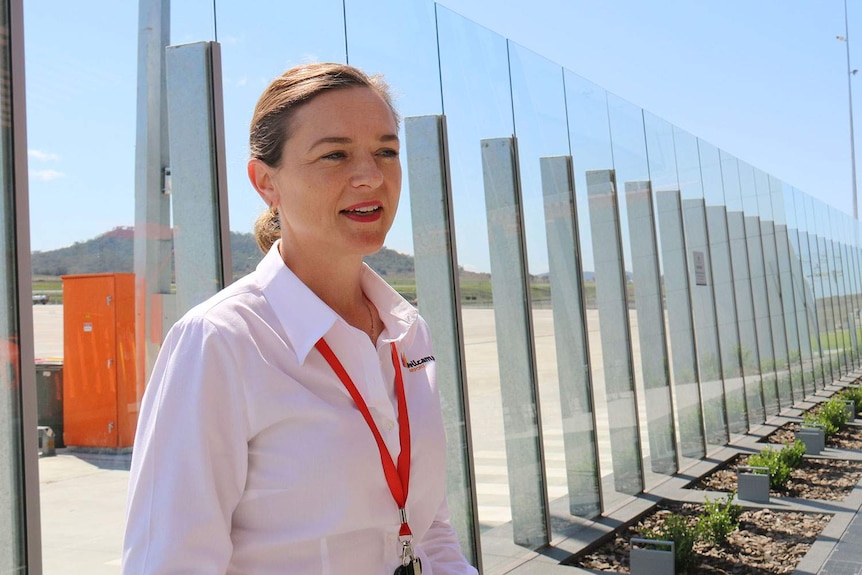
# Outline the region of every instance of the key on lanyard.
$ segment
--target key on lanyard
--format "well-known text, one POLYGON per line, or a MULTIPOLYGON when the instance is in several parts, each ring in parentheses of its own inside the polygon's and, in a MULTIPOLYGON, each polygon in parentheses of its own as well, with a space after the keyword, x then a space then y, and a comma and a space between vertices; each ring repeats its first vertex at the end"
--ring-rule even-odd
POLYGON ((422 570, 421 561, 414 553, 410 539, 402 540, 402 565, 395 570, 394 575, 422 575, 422 570))

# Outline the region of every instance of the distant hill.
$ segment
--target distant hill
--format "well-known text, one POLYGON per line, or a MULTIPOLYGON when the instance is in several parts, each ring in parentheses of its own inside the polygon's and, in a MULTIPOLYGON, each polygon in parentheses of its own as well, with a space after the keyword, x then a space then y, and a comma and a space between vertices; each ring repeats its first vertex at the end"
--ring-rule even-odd
MULTIPOLYGON (((49 251, 32 252, 33 275, 55 276, 95 273, 120 273, 133 271, 134 249, 133 243, 134 231, 132 227, 118 227, 93 239, 76 243, 67 247, 49 251)), ((365 259, 369 266, 382 276, 391 278, 400 277, 410 277, 414 275, 413 257, 384 247, 377 253, 365 259)), ((231 252, 235 278, 244 276, 253 270, 262 257, 252 234, 231 232, 231 252)))

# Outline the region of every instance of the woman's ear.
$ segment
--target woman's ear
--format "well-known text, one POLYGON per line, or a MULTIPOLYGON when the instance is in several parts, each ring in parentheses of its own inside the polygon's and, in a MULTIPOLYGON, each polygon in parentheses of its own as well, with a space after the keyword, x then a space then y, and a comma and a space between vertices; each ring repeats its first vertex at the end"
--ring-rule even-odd
POLYGON ((274 184, 274 169, 261 160, 256 158, 251 158, 248 163, 247 168, 248 177, 252 185, 264 201, 268 206, 277 208, 280 202, 279 195, 274 184))

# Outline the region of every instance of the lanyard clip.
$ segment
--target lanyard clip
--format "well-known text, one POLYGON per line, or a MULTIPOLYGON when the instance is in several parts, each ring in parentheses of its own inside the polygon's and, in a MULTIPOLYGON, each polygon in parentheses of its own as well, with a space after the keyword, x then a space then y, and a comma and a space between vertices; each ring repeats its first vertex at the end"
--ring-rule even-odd
POLYGON ((402 546, 401 557, 402 566, 407 566, 414 562, 416 558, 412 545, 412 536, 403 536, 399 538, 402 546))

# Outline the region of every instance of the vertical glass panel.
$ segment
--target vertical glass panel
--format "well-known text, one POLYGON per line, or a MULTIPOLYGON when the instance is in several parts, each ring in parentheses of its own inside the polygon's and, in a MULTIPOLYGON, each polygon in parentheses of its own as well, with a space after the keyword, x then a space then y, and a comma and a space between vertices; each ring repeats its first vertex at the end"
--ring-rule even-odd
POLYGON ((832 247, 834 267, 832 276, 835 284, 835 292, 836 308, 838 315, 836 335, 839 349, 841 350, 842 374, 848 373, 853 362, 850 332, 850 323, 848 307, 848 296, 849 292, 848 285, 849 273, 843 247, 843 239, 841 231, 840 216, 837 210, 830 206, 826 206, 832 247))
POLYGON ((722 178, 727 209, 726 215, 728 240, 733 278, 733 289, 736 305, 739 340, 738 361, 741 366, 744 382, 749 424, 751 426, 766 421, 763 405, 762 386, 758 361, 759 354, 751 284, 740 186, 739 167, 737 159, 724 151, 720 151, 722 178))
POLYGON ((794 304, 800 348, 800 358, 804 396, 812 395, 816 391, 815 384, 814 355, 812 350, 811 333, 809 322, 809 280, 806 276, 803 264, 803 247, 807 254, 807 238, 803 245, 801 239, 802 232, 797 214, 796 199, 797 192, 791 186, 783 186, 785 212, 788 226, 788 245, 791 274, 793 284, 794 304))
POLYGON ((788 366, 787 340, 782 309, 778 263, 768 174, 755 168, 755 184, 757 195, 758 214, 760 218, 761 238, 770 322, 773 344, 773 360, 772 367, 776 374, 780 409, 786 408, 792 404, 792 399, 788 366))
POLYGON ((821 346, 824 351, 824 358, 829 367, 829 378, 826 383, 836 381, 841 375, 839 356, 841 352, 838 341, 837 332, 839 314, 836 310, 837 298, 835 292, 833 257, 827 222, 826 209, 824 204, 818 200, 812 199, 814 222, 817 233, 816 238, 818 253, 820 279, 823 292, 822 302, 823 316, 823 325, 821 329, 821 346))
POLYGON ((580 254, 576 255, 576 233, 570 161, 562 163, 564 178, 558 181, 566 184, 558 193, 542 173, 545 158, 555 155, 560 161, 569 151, 563 70, 557 65, 514 43, 508 42, 515 129, 518 149, 525 235, 530 272, 533 323, 537 330, 535 343, 540 391, 546 471, 551 509, 556 518, 554 529, 563 529, 567 514, 587 516, 599 512, 599 500, 592 404, 580 401, 591 392, 589 380, 584 378, 586 343, 581 291, 582 281, 580 254), (549 279, 552 236, 569 244, 556 246, 563 252, 555 256, 564 260, 549 279), (546 193, 552 193, 562 211, 552 216, 548 213, 546 193), (565 326, 558 323, 574 320, 572 312, 579 313, 578 324, 565 326), (544 226, 553 225, 551 217, 560 218, 556 233, 544 226), (560 462, 565 462, 566 470, 560 469, 560 462), (563 337, 564 341, 556 343, 556 337, 563 337), (563 358, 560 351, 572 356, 563 358), (546 326, 553 326, 549 334, 546 326), (555 365, 558 369, 545 369, 555 365))
POLYGON ((436 4, 442 96, 447 125, 455 233, 458 249, 458 263, 467 273, 460 277, 465 353, 477 486, 478 520, 482 530, 483 566, 488 571, 512 558, 486 552, 491 546, 512 545, 512 527, 502 527, 512 519, 503 414, 494 310, 489 296, 490 264, 480 141, 487 138, 508 137, 514 133, 506 40, 436 4))
POLYGON ((660 243, 659 260, 666 313, 666 330, 670 347, 669 352, 671 359, 669 375, 673 383, 672 392, 676 420, 677 440, 680 458, 700 458, 705 453, 700 395, 696 374, 697 370, 689 284, 688 279, 679 187, 677 172, 673 125, 644 111, 644 122, 649 170, 656 199, 656 209, 660 243))
MULTIPOLYGON (((550 277, 553 301, 553 310, 560 403, 569 498, 569 512, 574 516, 593 517, 601 512, 601 489, 595 416, 593 403, 592 374, 588 343, 582 262, 575 199, 573 168, 571 156, 541 158, 542 181, 545 205, 550 277)), ((545 432, 546 444, 549 434, 545 432)), ((552 512, 556 504, 552 501, 552 512)))
POLYGON ((698 144, 696 138, 675 127, 675 136, 678 169, 682 191, 682 203, 689 276, 697 351, 699 380, 700 382, 707 444, 724 445, 728 438, 721 360, 716 316, 710 253, 698 144))
POLYGON ((737 316, 726 211, 724 204, 724 190, 719 149, 699 139, 698 144, 706 208, 707 227, 716 321, 718 334, 728 425, 730 433, 745 433, 748 428, 746 399, 741 362, 737 316))
POLYGON ((639 357, 643 380, 641 397, 644 408, 649 443, 644 465, 656 473, 670 475, 677 471, 674 422, 673 418, 668 367, 669 361, 666 339, 652 191, 649 181, 624 183, 631 243, 633 281, 636 298, 636 320, 638 329, 639 357))
POLYGON ((541 435, 541 419, 538 401, 538 380, 536 368, 523 220, 521 195, 518 176, 518 156, 514 138, 482 139, 481 144, 491 260, 492 288, 495 295, 494 313, 498 345, 499 370, 512 515, 512 530, 516 544, 534 548, 547 544, 550 539, 550 527, 541 435))
MULTIPOLYGON (((426 0, 346 0, 345 9, 348 63, 370 73, 382 74, 395 95, 395 105, 402 117, 438 114, 443 112, 438 59, 434 3, 426 0)), ((387 247, 403 253, 414 253, 409 211, 401 207, 387 237, 387 247)), ((405 178, 402 182, 401 206, 410 205, 410 184, 405 178)), ((406 156, 402 154, 402 166, 406 169, 406 156)), ((402 124, 401 137, 403 142, 404 132, 402 124)))
MULTIPOLYGON (((645 458, 649 457, 650 449, 645 398, 644 368, 640 343, 643 339, 639 334, 640 326, 637 297, 639 293, 648 293, 653 288, 648 287, 645 292, 636 289, 636 281, 633 276, 634 263, 632 253, 634 244, 638 242, 650 242, 648 237, 638 238, 630 235, 632 231, 645 232, 647 228, 637 225, 633 227, 628 224, 628 203, 623 197, 628 182, 647 182, 649 177, 642 109, 608 92, 608 109, 615 175, 619 193, 618 202, 622 248, 623 266, 629 310, 628 317, 632 351, 633 373, 641 427, 640 434, 642 441, 641 449, 645 458)), ((653 477, 654 467, 646 460, 643 466, 647 486, 663 479, 660 474, 653 477)), ((646 329, 651 332, 659 327, 647 324, 646 329)), ((643 276, 643 281, 650 282, 647 278, 643 276)))
MULTIPOLYGON (((22 330, 22 323, 33 320, 26 308, 19 310, 19 306, 30 304, 21 301, 18 288, 20 284, 19 271, 31 269, 28 263, 18 267, 18 256, 27 252, 18 248, 16 218, 27 215, 23 210, 18 211, 19 202, 26 206, 26 180, 16 187, 15 168, 26 167, 26 162, 15 162, 14 153, 22 158, 25 151, 13 145, 13 127, 25 135, 23 113, 12 119, 11 115, 22 102, 12 101, 13 90, 22 95, 24 90, 12 83, 18 81, 17 72, 12 70, 12 51, 23 50, 21 20, 11 22, 9 2, 0 2, 0 28, 6 32, 0 47, 0 69, 6 85, 0 96, 0 107, 4 112, 4 120, 0 129, 0 250, 5 256, 0 264, 0 366, 0 470, 0 573, 27 573, 29 569, 38 569, 38 558, 28 561, 27 544, 26 489, 36 489, 35 481, 25 486, 25 457, 32 463, 36 456, 35 452, 25 455, 24 433, 32 434, 35 428, 23 409, 25 405, 35 413, 34 405, 25 404, 21 368, 32 369, 30 365, 22 365, 22 359, 32 361, 32 342, 21 342, 21 336, 32 338, 32 334, 22 330), (29 348, 31 353, 21 353, 29 348)), ((14 145, 23 146, 27 139, 19 136, 14 145)), ((15 9, 20 19, 21 6, 19 1, 15 9)), ((31 442, 26 442, 27 450, 32 449, 31 442)), ((38 516, 31 519, 38 526, 38 516)), ((27 177, 23 172, 18 174, 21 179, 27 177)), ((23 285, 30 285, 28 277, 23 285)), ((30 377, 31 390, 35 387, 30 377)), ((38 548, 31 544, 31 551, 38 548)), ((25 221, 22 229, 28 229, 25 221)))
MULTIPOLYGON (((25 4, 26 121, 28 150, 21 148, 17 153, 29 155, 30 247, 35 251, 49 251, 102 236, 111 245, 125 244, 131 252, 131 227, 135 221, 135 170, 138 22, 138 2, 100 2, 83 5, 60 2, 25 4)), ((128 456, 106 456, 101 469, 92 464, 87 454, 59 453, 57 457, 39 460, 43 556, 43 574, 96 573, 109 561, 120 563, 123 531, 115 526, 69 521, 69 502, 77 486, 98 494, 101 503, 116 510, 120 522, 125 505, 128 456), (73 469, 60 481, 47 481, 64 466, 73 469), (101 482, 116 484, 118 489, 100 489, 101 482), (85 534, 83 525, 93 525, 85 534)), ((47 305, 34 308, 36 358, 54 360, 55 370, 73 358, 63 357, 62 328, 63 306, 47 305)), ((108 248, 96 262, 75 261, 71 266, 55 266, 50 275, 131 271, 131 258, 125 250, 108 248)), ((2 341, 17 355, 14 298, 29 296, 3 291, 2 341)), ((9 241, 14 215, 6 210, 13 206, 9 189, 4 189, 3 238, 4 267, 10 274, 16 265, 11 256, 16 250, 9 241)), ((8 386, 9 378, 35 374, 31 358, 27 363, 4 365, 0 389, 17 393, 16 385, 8 386)), ((11 176, 5 126, 3 143, 3 186, 11 176)), ((0 426, 6 428, 17 420, 0 408, 0 426)), ((0 477, 19 470, 4 463, 15 460, 1 456, 4 465, 0 477)), ((20 454, 20 443, 6 444, 6 431, 0 443, 20 454)), ((21 499, 16 498, 10 507, 0 502, 1 509, 20 509, 21 499)), ((83 408, 79 416, 87 420, 98 410, 83 408)), ((55 429, 57 447, 64 445, 61 429, 55 429)), ((8 534, 4 520, 0 524, 0 540, 8 534)), ((12 276, 6 275, 0 288, 5 291, 12 276)), ((0 545, 0 558, 10 557, 0 545)), ((20 261, 18 270, 30 269, 20 261)), ((67 400, 71 394, 68 388, 63 392, 67 400)))
MULTIPOLYGON (((344 29, 344 6, 341 0, 322 0, 311 3, 293 3, 287 10, 284 3, 277 0, 259 0, 252 9, 243 2, 217 2, 217 39, 223 46, 222 52, 226 161, 229 195, 229 217, 232 229, 244 232, 251 231, 255 220, 265 207, 256 192, 248 183, 246 168, 248 157, 248 128, 254 107, 262 91, 270 81, 292 66, 309 62, 347 62, 344 29)), ((206 30, 200 24, 186 23, 186 19, 199 19, 209 25, 211 8, 192 13, 180 7, 184 2, 174 2, 184 18, 181 22, 172 22, 172 30, 194 29, 200 33, 206 30)))
POLYGON ((434 344, 437 381, 446 436, 447 494, 451 523, 457 533, 465 555, 472 564, 479 566, 481 561, 475 492, 475 478, 464 357, 464 346, 456 245, 453 228, 452 198, 449 182, 445 119, 441 114, 405 118, 405 137, 402 157, 407 156, 408 169, 407 176, 414 185, 414 192, 410 200, 412 227, 417 239, 414 263, 417 294, 421 312, 428 322, 434 344))
POLYGON ((786 368, 789 372, 791 390, 793 403, 802 400, 804 396, 802 382, 801 355, 797 325, 795 300, 791 272, 788 229, 782 182, 771 176, 769 181, 774 223, 774 238, 776 242, 780 300, 784 321, 787 346, 788 363, 786 368))
POLYGON ((759 354, 757 358, 758 369, 762 379, 762 389, 764 408, 767 417, 779 413, 778 399, 777 380, 774 367, 774 358, 771 323, 761 238, 761 228, 758 208, 754 169, 746 162, 738 162, 743 210, 743 221, 750 280, 759 354))
POLYGON ((602 354, 613 470, 613 484, 616 491, 626 494, 635 494, 643 490, 642 456, 631 350, 631 335, 627 318, 628 310, 620 231, 617 191, 612 170, 587 171, 587 191, 589 202, 595 271, 596 297, 601 325, 600 333, 602 349, 607 351, 602 354))
POLYGON ((596 297, 595 263, 593 254, 592 231, 587 193, 586 172, 590 170, 610 169, 613 165, 606 92, 596 85, 567 70, 564 73, 568 119, 568 131, 574 170, 576 214, 580 236, 585 309, 588 338, 595 413, 601 473, 604 481, 602 492, 603 510, 612 507, 623 498, 612 486, 612 454, 610 444, 604 370, 602 366, 602 345, 596 297))

